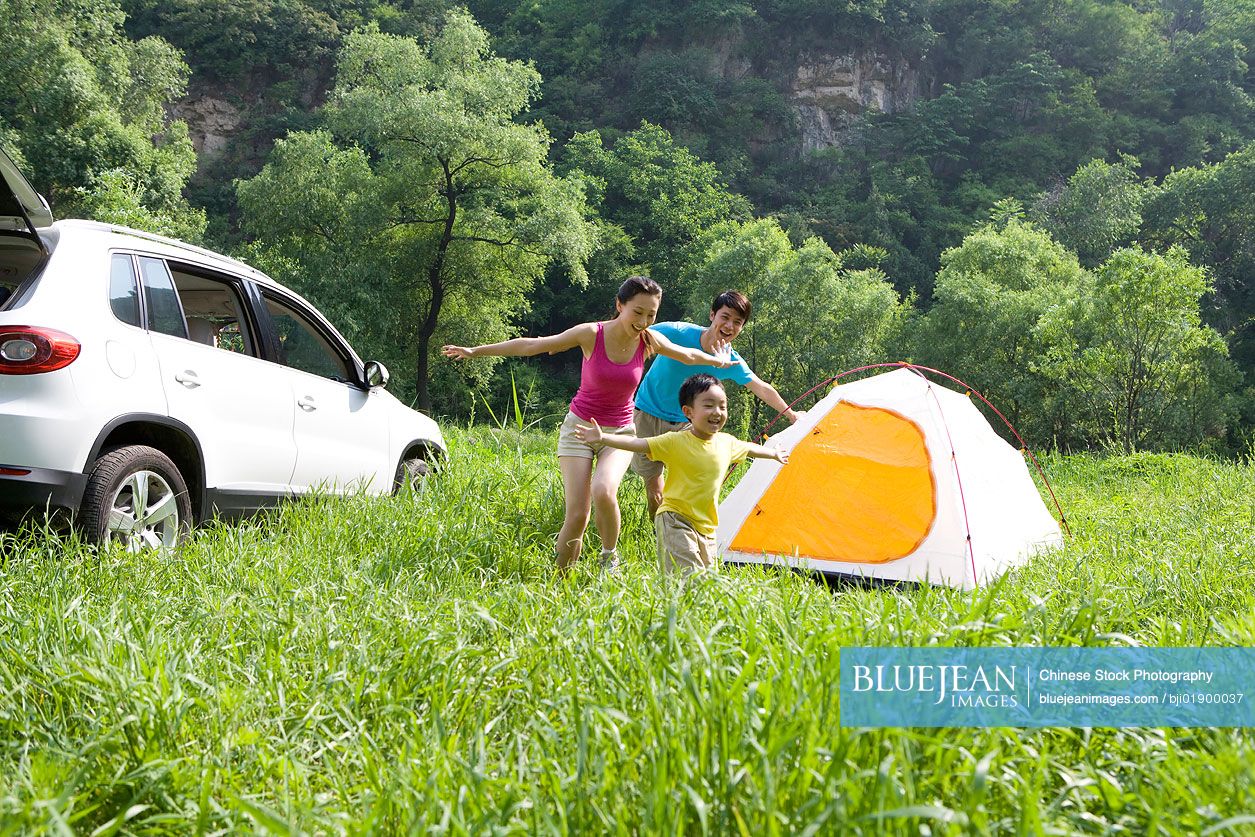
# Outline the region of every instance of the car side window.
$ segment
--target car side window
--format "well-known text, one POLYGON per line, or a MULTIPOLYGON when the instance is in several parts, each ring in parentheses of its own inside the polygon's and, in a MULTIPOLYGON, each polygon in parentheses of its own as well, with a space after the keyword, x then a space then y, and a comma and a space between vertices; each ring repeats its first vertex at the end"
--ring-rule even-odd
POLYGON ((149 330, 169 335, 184 338, 188 336, 178 296, 170 273, 164 260, 150 257, 140 257, 138 261, 147 304, 149 330))
POLYGON ((258 357, 257 343, 250 327, 237 283, 200 272, 194 268, 171 262, 172 277, 186 318, 188 339, 226 351, 258 357))
POLYGON ((288 367, 340 382, 350 382, 355 378, 350 363, 306 317, 294 308, 263 291, 263 295, 275 330, 278 343, 278 361, 288 367))
POLYGON ((111 259, 111 266, 109 290, 110 305, 114 315, 121 321, 132 326, 141 327, 141 320, 138 287, 136 281, 133 260, 130 254, 114 254, 111 259))

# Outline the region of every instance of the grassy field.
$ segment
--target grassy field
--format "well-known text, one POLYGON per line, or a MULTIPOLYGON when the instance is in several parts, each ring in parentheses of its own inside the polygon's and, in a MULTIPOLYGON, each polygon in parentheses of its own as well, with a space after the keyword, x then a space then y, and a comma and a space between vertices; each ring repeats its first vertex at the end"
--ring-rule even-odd
POLYGON ((795 575, 739 570, 683 587, 662 583, 652 564, 653 544, 637 479, 624 484, 626 566, 619 576, 602 577, 586 565, 564 582, 552 573, 549 552, 560 518, 560 488, 546 436, 480 429, 453 432, 454 463, 419 494, 395 499, 309 500, 240 526, 208 526, 171 557, 97 551, 31 528, 0 542, 0 833, 418 832, 739 833, 1250 833, 1255 827, 1255 734, 1235 729, 842 729, 838 724, 838 658, 847 645, 1255 645, 1255 467, 1180 456, 1046 458, 1075 533, 1065 548, 975 593, 933 588, 831 590, 795 575))

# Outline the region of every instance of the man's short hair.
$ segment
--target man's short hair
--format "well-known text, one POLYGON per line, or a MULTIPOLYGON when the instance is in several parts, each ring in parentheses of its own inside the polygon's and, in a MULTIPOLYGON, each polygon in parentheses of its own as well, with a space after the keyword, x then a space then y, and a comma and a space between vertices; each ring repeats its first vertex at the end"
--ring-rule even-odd
POLYGON ((722 307, 728 307, 737 312, 745 322, 749 321, 751 314, 751 304, 748 298, 742 293, 736 290, 726 290, 714 298, 711 305, 711 312, 715 313, 722 307))
POLYGON ((681 406, 691 407, 697 396, 713 387, 722 387, 718 380, 714 376, 704 373, 698 373, 685 380, 679 391, 679 402, 681 406))

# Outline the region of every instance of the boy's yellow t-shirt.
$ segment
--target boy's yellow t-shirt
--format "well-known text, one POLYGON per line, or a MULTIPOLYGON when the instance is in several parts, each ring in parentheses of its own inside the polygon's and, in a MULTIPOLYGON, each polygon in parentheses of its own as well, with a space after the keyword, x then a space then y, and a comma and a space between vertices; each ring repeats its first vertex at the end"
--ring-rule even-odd
POLYGON ((687 429, 647 438, 650 459, 663 463, 667 468, 662 501, 658 512, 669 511, 677 513, 688 519, 697 531, 708 536, 715 535, 718 525, 717 502, 719 489, 729 468, 747 457, 750 448, 749 444, 727 433, 718 433, 704 442, 687 429))

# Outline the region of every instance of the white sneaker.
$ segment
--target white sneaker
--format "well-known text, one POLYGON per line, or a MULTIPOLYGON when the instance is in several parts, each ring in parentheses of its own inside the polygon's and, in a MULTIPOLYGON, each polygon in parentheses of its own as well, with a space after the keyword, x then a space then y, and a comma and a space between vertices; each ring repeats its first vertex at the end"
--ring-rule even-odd
POLYGON ((618 572, 620 559, 616 548, 612 549, 602 549, 600 554, 599 565, 602 571, 608 574, 615 574, 618 572))

